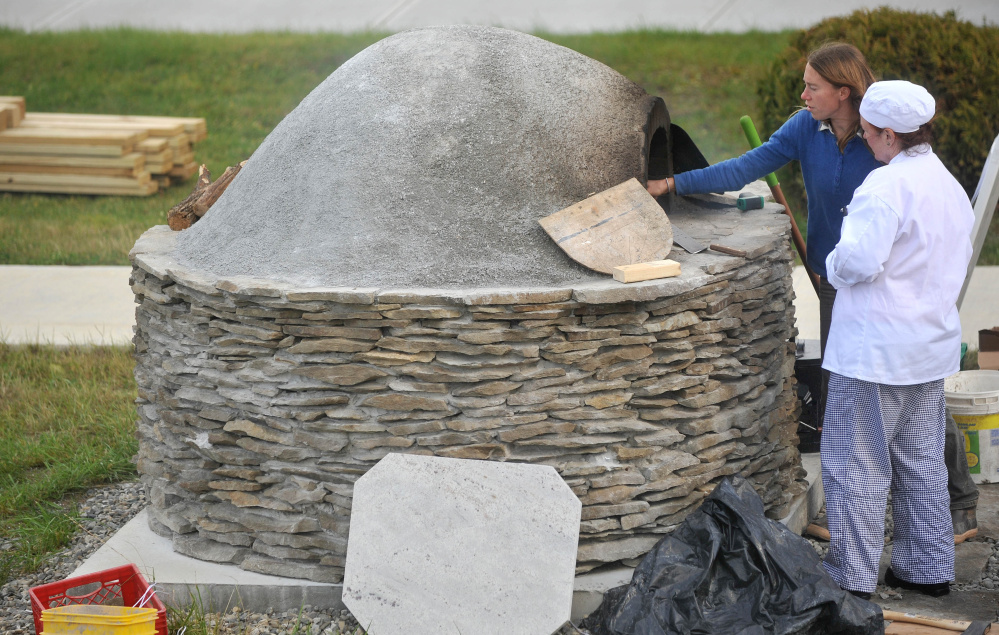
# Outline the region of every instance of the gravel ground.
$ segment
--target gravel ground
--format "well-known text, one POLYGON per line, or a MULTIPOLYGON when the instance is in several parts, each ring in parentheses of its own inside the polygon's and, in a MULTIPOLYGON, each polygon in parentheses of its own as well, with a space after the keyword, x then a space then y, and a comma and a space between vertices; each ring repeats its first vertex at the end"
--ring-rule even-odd
MULTIPOLYGON (((47 565, 40 570, 9 582, 0 588, 0 633, 7 635, 32 635, 34 631, 28 589, 39 585, 65 579, 111 536, 146 505, 145 493, 139 483, 124 483, 89 491, 87 500, 80 506, 81 530, 67 548, 55 555, 47 565)), ((209 631, 221 635, 291 635, 297 631, 297 635, 360 635, 364 632, 347 610, 324 610, 306 606, 299 618, 299 611, 256 613, 241 611, 237 608, 226 613, 207 616, 209 631)), ((989 540, 993 545, 993 554, 989 559, 985 574, 975 584, 953 584, 954 590, 999 589, 999 543, 989 540)), ((877 592, 882 599, 897 597, 897 592, 889 587, 878 586, 877 592)), ((822 557, 828 548, 828 543, 807 539, 818 554, 822 557)), ((578 635, 584 633, 568 623, 555 635, 578 635)), ((886 541, 891 539, 890 506, 886 526, 886 541)), ((10 548, 10 544, 0 541, 0 551, 10 548)))

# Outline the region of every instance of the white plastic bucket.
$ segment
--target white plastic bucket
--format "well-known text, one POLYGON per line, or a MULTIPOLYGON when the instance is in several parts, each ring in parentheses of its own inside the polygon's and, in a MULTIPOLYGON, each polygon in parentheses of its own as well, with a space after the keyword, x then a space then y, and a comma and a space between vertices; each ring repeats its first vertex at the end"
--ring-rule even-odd
POLYGON ((960 372, 945 379, 945 398, 947 405, 959 428, 964 431, 966 452, 972 479, 977 483, 990 483, 999 482, 999 370, 972 370, 960 372))

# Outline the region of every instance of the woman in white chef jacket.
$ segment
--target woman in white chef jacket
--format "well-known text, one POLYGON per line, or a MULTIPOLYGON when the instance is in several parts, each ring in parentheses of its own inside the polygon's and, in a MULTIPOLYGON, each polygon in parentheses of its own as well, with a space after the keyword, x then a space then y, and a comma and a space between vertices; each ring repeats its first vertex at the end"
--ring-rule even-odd
POLYGON ((876 158, 887 165, 872 172, 858 189, 848 207, 840 241, 826 259, 827 279, 838 290, 823 365, 831 374, 821 451, 822 472, 831 540, 824 567, 841 587, 863 598, 875 590, 882 549, 886 500, 891 487, 894 525, 892 561, 884 583, 935 595, 947 594, 954 570, 954 548, 944 456, 944 378, 959 370, 961 331, 956 302, 972 252, 970 236, 974 215, 966 193, 933 152, 930 145, 934 100, 923 87, 903 81, 882 81, 870 86, 860 107, 862 131, 876 158))

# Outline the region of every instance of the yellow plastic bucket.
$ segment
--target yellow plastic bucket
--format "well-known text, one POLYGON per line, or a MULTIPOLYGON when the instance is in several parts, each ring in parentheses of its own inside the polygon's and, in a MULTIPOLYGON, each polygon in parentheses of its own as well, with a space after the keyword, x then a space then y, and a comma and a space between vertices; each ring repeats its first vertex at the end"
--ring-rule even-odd
POLYGON ((75 635, 156 635, 155 621, 157 617, 157 608, 139 608, 99 605, 94 605, 69 605, 43 610, 41 614, 44 635, 68 634, 75 635))
POLYGON ((959 428, 964 431, 967 457, 972 479, 977 483, 990 483, 999 482, 999 370, 973 370, 960 372, 945 379, 945 398, 947 405, 959 428))

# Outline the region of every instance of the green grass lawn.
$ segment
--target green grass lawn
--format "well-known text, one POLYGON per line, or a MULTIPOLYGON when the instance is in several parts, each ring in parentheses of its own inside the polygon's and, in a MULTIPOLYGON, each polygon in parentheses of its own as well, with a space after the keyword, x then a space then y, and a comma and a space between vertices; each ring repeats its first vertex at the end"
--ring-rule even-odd
MULTIPOLYGON (((317 85, 347 59, 383 36, 301 35, 288 34, 204 35, 118 30, 30 34, 0 29, 0 93, 25 96, 29 111, 184 116, 205 117, 210 136, 195 146, 195 161, 207 164, 214 176, 249 156, 270 131, 317 85)), ((190 193, 194 179, 145 198, 102 196, 38 195, 0 193, 0 264, 124 265, 134 240, 150 226, 166 223, 166 211, 190 193)))
POLYGON ((95 485, 136 477, 131 458, 136 453, 134 364, 131 347, 74 348, 59 349, 49 346, 10 346, 0 343, 0 538, 16 539, 16 549, 0 552, 0 585, 12 572, 35 568, 45 555, 65 543, 76 530, 73 494, 95 485))

